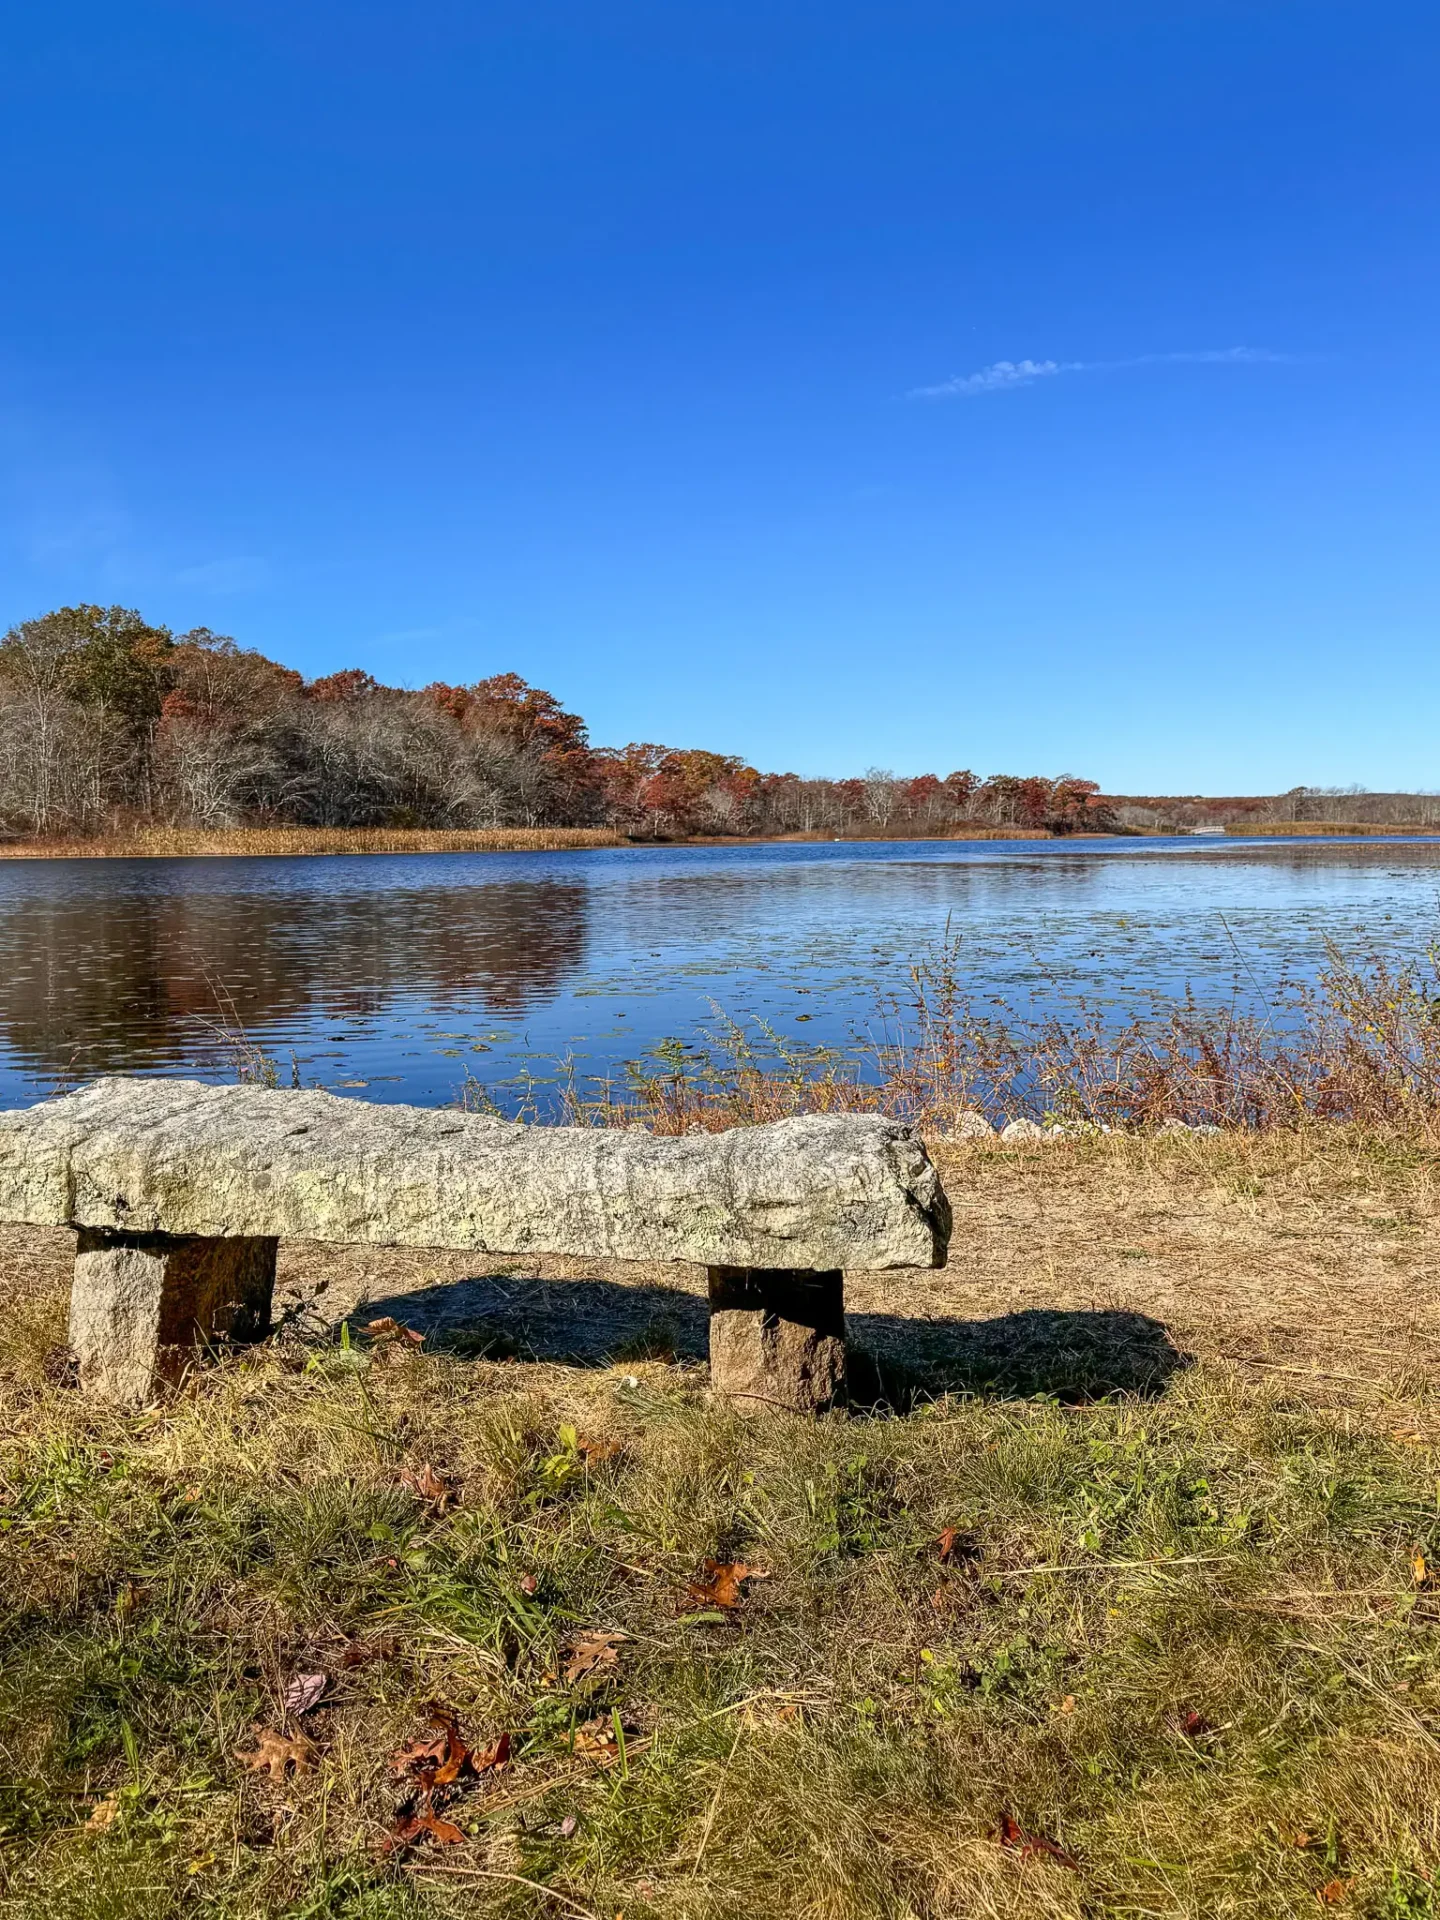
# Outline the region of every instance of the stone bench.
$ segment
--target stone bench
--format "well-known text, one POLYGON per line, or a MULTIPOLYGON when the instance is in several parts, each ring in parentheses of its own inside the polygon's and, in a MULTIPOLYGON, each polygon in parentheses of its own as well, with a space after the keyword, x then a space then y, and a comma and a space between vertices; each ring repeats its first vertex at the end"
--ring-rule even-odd
POLYGON ((269 1332, 277 1243, 282 1236, 325 1242, 701 1263, 709 1269, 711 1370, 715 1391, 740 1403, 819 1411, 843 1401, 845 1384, 843 1268, 927 1268, 944 1263, 950 1209, 923 1147, 903 1125, 873 1116, 809 1116, 721 1133, 658 1138, 638 1130, 529 1127, 459 1112, 367 1104, 324 1094, 157 1079, 108 1078, 67 1097, 0 1117, 0 1219, 78 1230, 70 1331, 84 1389, 118 1401, 141 1402, 193 1364, 197 1348, 262 1338, 269 1332))

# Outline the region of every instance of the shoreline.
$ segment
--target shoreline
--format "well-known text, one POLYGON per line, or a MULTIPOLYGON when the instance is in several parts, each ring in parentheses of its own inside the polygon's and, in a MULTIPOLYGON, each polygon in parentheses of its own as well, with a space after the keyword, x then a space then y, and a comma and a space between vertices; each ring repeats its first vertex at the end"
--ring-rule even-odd
POLYGON ((559 828, 468 830, 238 828, 212 831, 183 829, 143 830, 133 834, 83 840, 0 840, 0 860, 281 857, 323 857, 376 854, 572 851, 625 846, 624 838, 609 829, 559 828))
POLYGON ((363 855, 561 852, 624 849, 641 851, 697 848, 826 845, 858 846, 963 843, 1109 842, 1279 840, 1440 840, 1440 826, 1290 823, 1233 826, 1211 833, 1163 834, 1149 830, 1058 834, 1046 829, 975 826, 928 833, 915 831, 832 834, 814 831, 766 835, 698 835, 672 839, 638 839, 607 828, 401 829, 363 828, 335 829, 313 828, 157 829, 84 840, 0 839, 0 861, 55 860, 349 857, 363 855))
POLYGON ((0 860, 279 857, 327 857, 368 854, 398 854, 567 851, 626 848, 639 850, 699 847, 828 844, 901 844, 914 841, 1042 841, 1058 837, 1043 829, 978 828, 934 834, 908 833, 834 836, 817 832, 758 836, 691 836, 671 840, 631 838, 609 828, 520 828, 475 830, 248 828, 215 830, 161 829, 82 840, 0 840, 0 860))

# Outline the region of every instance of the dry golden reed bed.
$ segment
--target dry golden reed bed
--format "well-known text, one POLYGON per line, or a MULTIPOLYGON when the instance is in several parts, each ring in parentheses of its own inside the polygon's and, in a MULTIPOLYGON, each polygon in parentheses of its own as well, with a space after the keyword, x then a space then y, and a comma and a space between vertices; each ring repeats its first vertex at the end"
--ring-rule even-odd
POLYGON ((622 837, 608 829, 568 828, 512 828, 485 830, 246 828, 216 830, 149 828, 95 840, 0 840, 0 857, 17 859, 170 857, 175 858, 265 856, 559 851, 623 845, 622 837))
MULTIPOLYGON (((630 845, 671 844, 651 841, 636 842, 610 828, 518 828, 441 830, 362 828, 238 828, 213 830, 146 827, 93 839, 0 839, 0 859, 121 858, 161 858, 558 851, 630 845)), ((1052 835, 1040 829, 961 827, 933 837, 962 840, 1050 839, 1052 835)), ((706 845, 753 845, 767 843, 741 836, 700 836, 677 844, 706 845)), ((782 835, 782 841, 832 841, 832 834, 782 835)), ((865 840, 888 837, 867 834, 865 840)))
POLYGON ((204 1370, 166 1404, 132 1416, 85 1404, 67 1383, 62 1349, 68 1238, 8 1229, 0 1257, 0 1915, 88 1920, 439 1920, 478 1914, 520 1920, 1034 1920, 1273 1920, 1331 1912, 1394 1920, 1440 1915, 1440 1434, 1437 1157, 1412 1137, 1315 1124, 1261 1134, 1092 1136, 1041 1146, 935 1143, 957 1219, 951 1264, 939 1274, 852 1275, 853 1338, 880 1355, 873 1413, 814 1422, 739 1419, 707 1402, 697 1272, 285 1247, 289 1328, 268 1350, 204 1370), (452 1714, 481 1761, 441 1780, 459 1753, 432 1710, 452 1714), (378 1317, 425 1331, 424 1344, 363 1326, 378 1317), (752 1569, 731 1592, 706 1561, 752 1569))
POLYGON ((1230 823, 1224 829, 1227 835, 1272 837, 1295 836, 1440 836, 1440 826, 1433 822, 1343 822, 1311 821, 1283 822, 1230 823))

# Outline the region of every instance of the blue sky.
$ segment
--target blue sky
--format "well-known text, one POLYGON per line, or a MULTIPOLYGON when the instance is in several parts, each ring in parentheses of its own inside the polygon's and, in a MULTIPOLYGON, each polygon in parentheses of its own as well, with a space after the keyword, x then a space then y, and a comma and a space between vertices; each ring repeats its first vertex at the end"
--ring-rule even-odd
POLYGON ((972 4, 487 0, 52 2, 10 12, 1 34, 0 623, 76 599, 129 603, 177 628, 206 623, 315 674, 356 663, 403 685, 516 669, 587 715, 596 741, 710 745, 798 772, 1072 770, 1124 791, 1257 791, 1305 781, 1440 787, 1440 489, 1439 18, 1431 7, 1288 0, 972 4))

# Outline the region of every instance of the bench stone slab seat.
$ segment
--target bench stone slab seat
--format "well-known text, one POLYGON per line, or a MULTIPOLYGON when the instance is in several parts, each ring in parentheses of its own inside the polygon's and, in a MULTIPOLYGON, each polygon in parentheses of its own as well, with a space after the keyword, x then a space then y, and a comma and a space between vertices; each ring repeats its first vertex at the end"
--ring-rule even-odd
POLYGON ((71 1335, 86 1388, 122 1400, 143 1399, 193 1361, 195 1346, 268 1332, 277 1239, 704 1263, 711 1271, 713 1384, 735 1399, 816 1409, 844 1398, 842 1269, 932 1267, 944 1260, 950 1209, 923 1147, 904 1125, 875 1116, 808 1116, 720 1133, 658 1138, 642 1131, 522 1126, 478 1115, 360 1102, 323 1094, 157 1079, 109 1078, 64 1098, 0 1117, 0 1219, 79 1230, 71 1335))

